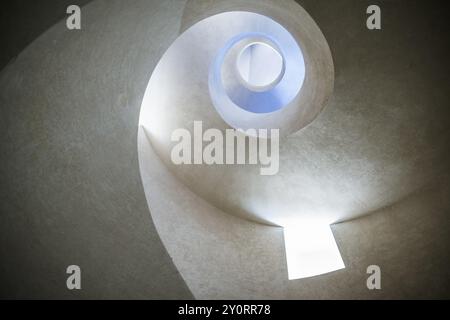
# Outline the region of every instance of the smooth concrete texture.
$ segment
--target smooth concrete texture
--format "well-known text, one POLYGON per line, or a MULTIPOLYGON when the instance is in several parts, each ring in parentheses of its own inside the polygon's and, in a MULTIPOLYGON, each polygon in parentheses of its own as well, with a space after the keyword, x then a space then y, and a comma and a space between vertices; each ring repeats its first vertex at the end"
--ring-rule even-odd
POLYGON ((163 298, 173 299, 193 298, 164 248, 152 224, 145 199, 139 174, 137 154, 137 127, 141 101, 151 72, 162 54, 177 36, 184 5, 184 1, 95 1, 82 9, 82 31, 68 31, 63 20, 29 46, 15 61, 2 71, 0 81, 1 175, 0 226, 0 298, 138 298, 142 299, 163 298), (82 272, 82 290, 70 292, 66 287, 66 267, 72 264, 80 265, 82 272))
MULTIPOLYGON (((342 25, 336 25, 340 20, 332 14, 318 24, 322 29, 332 22, 334 28, 324 37, 333 43, 331 47, 334 61, 337 65, 334 93, 322 113, 307 127, 289 136, 280 143, 280 172, 273 176, 260 176, 259 166, 175 166, 170 159, 172 147, 176 144, 170 142, 170 134, 176 128, 192 129, 193 120, 203 120, 205 128, 225 128, 224 122, 211 107, 209 97, 202 99, 206 78, 182 81, 192 66, 201 74, 205 71, 204 60, 209 60, 208 50, 199 50, 199 58, 190 57, 184 65, 178 58, 177 70, 184 73, 175 75, 165 72, 155 95, 159 97, 169 89, 173 78, 174 93, 167 93, 165 99, 154 104, 154 113, 158 128, 152 136, 156 151, 179 179, 198 195, 222 210, 250 220, 279 225, 291 220, 324 220, 330 223, 345 221, 369 213, 396 202, 422 188, 449 169, 448 140, 449 117, 439 116, 446 111, 448 99, 444 89, 434 83, 442 73, 432 55, 438 55, 441 61, 445 59, 439 40, 430 48, 401 36, 413 33, 425 43, 435 40, 426 38, 433 26, 420 22, 412 26, 406 21, 398 20, 396 14, 401 7, 386 3, 383 19, 384 30, 378 33, 369 31, 365 25, 365 6, 361 4, 342 3, 332 12, 341 12, 342 25), (350 37, 343 30, 355 33, 350 37)), ((188 2, 183 18, 183 29, 207 16, 226 11, 251 10, 276 18, 291 32, 303 26, 300 6, 290 1, 221 1, 198 0, 188 2)), ((322 91, 323 87, 303 87, 302 91, 322 91)), ((316 43, 312 41, 303 43, 305 51, 316 43)), ((304 36, 298 36, 296 41, 305 40, 304 36)), ((324 5, 321 10, 329 10, 329 5, 324 5)), ((211 35, 206 44, 216 39, 211 35)), ((203 33, 200 39, 208 36, 203 33)))
MULTIPOLYGON (((183 31, 207 17, 217 15, 221 13, 237 11, 256 13, 267 17, 282 25, 293 37, 301 49, 305 64, 305 71, 308 76, 304 80, 302 89, 291 102, 276 112, 269 114, 237 114, 235 123, 239 123, 239 118, 249 117, 247 126, 244 122, 238 128, 275 128, 280 130, 280 134, 284 136, 300 130, 313 121, 324 107, 332 92, 334 79, 334 67, 329 47, 320 29, 306 11, 293 0, 243 0, 222 1, 208 0, 194 0, 187 3, 182 22, 183 31)), ((245 27, 240 26, 237 18, 229 21, 230 28, 219 33, 221 37, 227 35, 233 35, 245 31, 245 27)), ((213 115, 195 114, 202 117, 203 121, 212 123, 216 122, 213 115)), ((209 37, 215 38, 220 37, 210 35, 209 37)), ((245 19, 240 23, 245 25, 245 19)), ((215 27, 225 29, 224 27, 217 26, 215 27)))
MULTIPOLYGON (((289 132, 306 126, 323 108, 325 102, 331 93, 333 84, 333 67, 328 46, 319 29, 299 5, 291 1, 278 2, 271 0, 267 1, 234 1, 246 4, 246 8, 223 1, 214 1, 214 9, 232 12, 215 15, 198 23, 183 33, 164 55, 153 73, 143 100, 140 123, 149 130, 151 139, 157 153, 175 174, 179 178, 195 192, 217 207, 225 211, 258 221, 279 225, 294 219, 309 217, 311 210, 306 211, 303 197, 289 198, 290 194, 296 192, 308 198, 317 196, 296 188, 292 184, 290 193, 282 192, 279 187, 284 183, 278 179, 278 174, 272 177, 261 176, 259 166, 241 166, 174 165, 171 158, 173 148, 175 144, 171 141, 172 133, 179 128, 186 128, 194 136, 192 123, 202 120, 204 129, 216 128, 224 132, 226 128, 230 128, 213 105, 209 70, 216 56, 229 40, 242 34, 269 29, 269 35, 272 28, 265 26, 266 20, 256 16, 235 11, 242 10, 272 16, 282 25, 286 23, 295 40, 301 44, 305 59, 307 76, 302 89, 288 105, 276 112, 264 114, 250 113, 221 98, 218 102, 224 102, 223 113, 235 118, 245 124, 237 128, 280 128, 289 132), (288 24, 289 14, 297 14, 299 22, 288 24), (210 33, 214 29, 218 33, 210 33), (229 186, 233 186, 232 193, 229 186)), ((297 153, 281 153, 283 170, 295 169, 297 153)), ((314 210, 315 215, 328 222, 335 222, 345 214, 322 212, 314 210)), ((304 177, 296 172, 289 179, 297 179, 301 181, 304 177)), ((273 37, 278 40, 279 32, 275 29, 273 37)), ((222 153, 226 155, 226 145, 222 153)))
POLYGON ((448 298, 450 282, 449 260, 450 238, 450 191, 448 174, 431 185, 389 207, 384 208, 365 217, 334 225, 332 229, 346 266, 345 269, 315 277, 289 281, 285 261, 282 229, 249 222, 232 216, 215 208, 177 181, 153 150, 148 134, 141 127, 139 136, 140 160, 146 193, 153 219, 170 255, 196 298, 203 299, 419 299, 448 298), (380 265, 382 272, 382 291, 371 291, 366 288, 367 268, 371 265, 380 265))
MULTIPOLYGON (((150 201, 159 211, 152 214, 163 244, 150 217, 139 172, 137 154, 138 115, 144 92, 151 74, 159 59, 183 29, 183 19, 206 12, 208 3, 198 7, 185 7, 185 1, 96 1, 84 8, 84 29, 80 32, 69 32, 62 21, 40 37, 0 74, 0 127, 2 131, 0 167, 0 297, 5 298, 191 298, 245 297, 386 299, 391 298, 450 298, 449 269, 450 192, 448 174, 449 159, 448 72, 446 33, 446 11, 442 9, 443 2, 429 3, 421 1, 378 1, 383 13, 383 31, 370 33, 365 27, 365 10, 371 2, 355 0, 331 1, 303 0, 299 2, 314 19, 323 32, 332 52, 336 72, 334 95, 324 111, 307 129, 298 133, 288 146, 303 154, 295 159, 304 165, 300 172, 313 178, 302 182, 298 171, 284 172, 286 179, 279 189, 285 193, 301 184, 317 188, 315 203, 333 208, 353 208, 355 215, 373 213, 368 216, 332 226, 347 269, 326 275, 288 282, 282 262, 281 230, 246 221, 232 215, 236 211, 214 208, 173 177, 164 179, 164 165, 159 172, 164 185, 180 187, 186 197, 170 201, 170 197, 150 201), (70 264, 80 264, 83 274, 82 291, 70 292, 65 288, 65 268, 70 264), (382 291, 370 291, 365 287, 366 269, 370 263, 382 266, 382 291), (175 213, 190 219, 178 225, 159 220, 156 214, 164 214, 164 207, 173 218, 175 213), (265 263, 256 267, 254 275, 248 274, 255 256, 265 263), (230 264, 217 265, 223 251, 230 254, 230 264), (169 238, 168 231, 185 233, 187 238, 169 238), (197 246, 210 251, 199 251, 203 256, 189 256, 197 246), (178 242, 203 238, 207 243, 178 242), (204 225, 199 225, 196 217, 204 217, 204 225), (191 227, 199 233, 187 237, 191 227), (202 212, 189 211, 202 206, 202 212), (321 161, 309 162, 310 157, 321 161), (241 271, 242 278, 234 278, 241 271)), ((227 184, 231 194, 237 194, 237 180, 230 181, 223 177, 219 184, 227 184)))
POLYGON ((287 298, 286 286, 288 281, 283 241, 283 232, 281 228, 267 226, 242 219, 221 211, 196 195, 174 177, 154 151, 149 134, 143 126, 139 132, 139 157, 144 187, 154 223, 169 254, 195 297, 199 299, 280 299, 287 298))
MULTIPOLYGON (((329 108, 345 109, 350 102, 362 108, 361 102, 351 100, 352 94, 340 89, 348 100, 339 104, 332 99, 322 115, 308 127, 282 142, 289 145, 285 150, 283 166, 295 165, 281 181, 258 176, 259 172, 248 167, 189 166, 179 167, 170 164, 170 126, 190 129, 193 119, 206 121, 206 127, 221 127, 220 119, 202 106, 197 90, 202 87, 201 82, 187 83, 174 90, 178 96, 172 94, 166 98, 161 98, 170 86, 170 79, 176 87, 185 70, 181 60, 173 59, 177 67, 166 66, 167 73, 157 69, 158 77, 154 88, 159 99, 152 102, 158 111, 150 112, 146 115, 150 120, 147 133, 145 119, 139 135, 140 145, 140 161, 146 193, 153 219, 168 251, 194 295, 199 298, 271 298, 280 299, 343 298, 350 299, 432 297, 420 287, 430 280, 431 291, 439 298, 448 295, 448 273, 444 272, 448 257, 449 203, 446 198, 445 182, 438 182, 443 172, 447 172, 447 163, 426 163, 430 156, 448 156, 445 141, 426 145, 431 154, 414 154, 414 158, 403 157, 383 160, 385 167, 374 168, 372 148, 389 151, 389 145, 377 143, 359 151, 367 161, 353 159, 355 142, 342 131, 337 139, 349 139, 346 144, 333 145, 334 139, 329 135, 330 145, 320 141, 328 130, 335 130, 349 115, 341 110, 341 118, 322 120, 329 108), (355 216, 372 214, 368 217, 332 226, 347 268, 326 275, 287 282, 287 269, 279 264, 283 257, 283 236, 273 237, 282 230, 242 221, 238 234, 232 218, 223 219, 225 213, 241 214, 239 205, 269 207, 270 218, 265 217, 270 223, 286 213, 280 205, 296 207, 296 215, 327 214, 318 210, 307 210, 309 204, 302 197, 305 193, 320 206, 327 207, 336 220, 347 220, 355 216), (373 264, 379 264, 386 273, 383 292, 369 291, 366 286, 366 268, 373 264), (354 196, 363 192, 369 203, 376 204, 377 210, 360 209, 366 204, 356 202, 351 206, 354 196), (407 175, 421 183, 389 189, 391 183, 398 183, 407 175), (311 192, 310 188, 317 184, 319 189, 324 187, 321 183, 325 178, 335 187, 321 192, 311 192), (406 280, 410 277, 416 283, 404 290, 396 277, 406 280), (308 161, 298 162, 299 153, 307 160, 314 161, 314 168, 301 169, 308 161), (334 149, 340 156, 332 161, 326 157, 326 149, 334 149), (384 193, 380 195, 366 191, 383 184, 384 193), (215 196, 229 199, 232 209, 216 201, 215 196), (435 175, 418 170, 425 162, 435 175), (304 190, 296 189, 302 182, 305 172, 308 176, 304 190), (427 243, 416 253, 415 245, 425 239, 427 243), (294 203, 286 201, 286 193, 298 198, 294 203), (264 252, 255 243, 255 238, 266 245, 264 252), (177 79, 170 78, 171 69, 179 71, 177 79), (165 169, 155 155, 156 150, 159 155, 169 169, 165 169), (442 228, 442 232, 425 235, 433 228, 442 228), (217 276, 228 280, 218 287, 217 276), (417 169, 409 171, 409 163, 416 163, 417 169), (398 197, 397 205, 390 207, 394 196, 398 197), (430 214, 425 223, 417 217, 430 214), (267 193, 258 193, 260 186, 266 187, 267 193), (206 193, 198 192, 198 185, 203 185, 206 193), (247 251, 253 248, 259 254, 253 255, 247 251), (377 229, 372 235, 367 225, 377 229), (348 175, 339 174, 342 169, 348 171, 348 175), (394 222, 409 218, 408 223, 394 222), (179 178, 179 182, 173 179, 170 172, 179 178), (339 187, 340 183, 348 184, 348 188, 339 187), (349 206, 346 211, 340 211, 343 205, 349 206), (252 295, 247 292, 249 287, 254 290, 252 295), (420 273, 422 267, 430 272, 420 273), (325 168, 327 172, 320 172, 319 167, 325 168), (338 206, 333 203, 337 198, 340 202, 338 206), (392 164, 397 170, 388 170, 392 164), (307 144, 303 150, 297 146, 307 144), (361 180, 368 179, 363 186, 361 180)), ((240 2, 194 1, 187 4, 186 11, 202 16, 241 9, 240 2)), ((428 105, 398 106, 391 104, 371 107, 396 109, 400 116, 409 117, 428 105)), ((358 74, 343 72, 350 80, 340 82, 345 89, 358 79, 358 74)), ((400 133, 393 134, 390 143, 399 143, 398 148, 406 148, 401 142, 405 137, 400 133)), ((240 215, 254 220, 262 217, 256 209, 253 216, 240 215)), ((386 129, 393 125, 394 119, 386 118, 386 129)), ((184 18, 192 23, 199 22, 199 18, 187 18, 186 12, 184 18)), ((415 140, 408 143, 416 147, 421 141, 415 140)), ((374 94, 369 88, 365 88, 369 98, 374 94)), ((209 56, 204 53, 198 61, 204 61, 209 56)), ((366 124, 374 118, 360 119, 366 124)), ((364 136, 362 127, 357 126, 360 135, 364 136)), ((443 128, 448 119, 441 119, 443 128)), ((192 65, 186 65, 187 70, 192 69, 192 65)), ((264 13, 270 16, 270 8, 264 13)), ((143 109, 147 107, 144 97, 143 109)), ((252 2, 243 2, 250 7, 252 2)))
POLYGON ((82 6, 93 0, 41 0, 37 1, 23 0, 14 0, 12 1, 6 1, 2 2, 2 10, 0 10, 0 38, 2 41, 2 49, 0 52, 0 70, 4 68, 8 63, 13 61, 27 46, 48 29, 66 16, 66 8, 70 5, 75 5, 82 6))

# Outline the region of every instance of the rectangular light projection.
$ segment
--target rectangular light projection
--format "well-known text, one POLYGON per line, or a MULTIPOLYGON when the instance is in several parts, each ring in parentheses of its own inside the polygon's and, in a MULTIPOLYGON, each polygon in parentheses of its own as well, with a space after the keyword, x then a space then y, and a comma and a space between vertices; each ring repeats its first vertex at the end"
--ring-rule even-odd
POLYGON ((330 226, 326 224, 314 225, 304 224, 300 226, 290 226, 284 228, 284 234, 289 280, 311 277, 345 268, 344 264, 330 226))

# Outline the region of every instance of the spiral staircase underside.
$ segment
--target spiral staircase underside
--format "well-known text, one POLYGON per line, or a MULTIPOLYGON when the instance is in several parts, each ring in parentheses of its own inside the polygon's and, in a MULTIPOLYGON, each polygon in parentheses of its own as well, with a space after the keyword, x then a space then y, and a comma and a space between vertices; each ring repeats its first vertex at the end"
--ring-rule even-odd
MULTIPOLYGON (((335 72, 333 93, 321 114, 309 126, 288 137, 282 151, 280 175, 264 181, 256 175, 229 175, 225 169, 215 171, 200 167, 184 171, 174 167, 163 157, 166 144, 152 145, 148 132, 138 125, 141 105, 149 79, 164 53, 179 36, 197 22, 220 12, 252 10, 270 16, 271 10, 292 9, 284 18, 289 30, 295 19, 295 3, 290 1, 175 1, 94 1, 83 8, 83 30, 77 33, 68 31, 63 20, 43 34, 0 73, 0 92, 2 137, 0 218, 1 296, 74 298, 59 283, 64 283, 66 261, 75 261, 83 267, 89 285, 79 292, 79 297, 130 298, 405 298, 449 297, 449 214, 450 210, 448 97, 445 87, 448 77, 439 61, 446 61, 446 52, 437 32, 440 23, 417 19, 414 26, 399 18, 403 6, 388 1, 382 4, 389 9, 383 26, 391 32, 369 33, 364 24, 364 2, 298 1, 316 21, 328 42, 332 54, 335 72), (346 268, 324 276, 288 281, 282 229, 251 221, 253 212, 265 212, 264 220, 282 210, 291 212, 295 209, 300 215, 322 210, 333 213, 332 229, 346 268), (367 265, 379 264, 384 272, 382 292, 368 291, 365 285, 367 265), (265 195, 268 202, 248 201, 250 195, 265 195), (139 157, 136 145, 138 134, 142 153, 139 157)), ((439 22, 442 13, 416 0, 413 15, 429 12, 439 22)), ((211 125, 223 126, 223 121, 211 110, 211 125)), ((183 112, 170 115, 182 124, 183 112)))

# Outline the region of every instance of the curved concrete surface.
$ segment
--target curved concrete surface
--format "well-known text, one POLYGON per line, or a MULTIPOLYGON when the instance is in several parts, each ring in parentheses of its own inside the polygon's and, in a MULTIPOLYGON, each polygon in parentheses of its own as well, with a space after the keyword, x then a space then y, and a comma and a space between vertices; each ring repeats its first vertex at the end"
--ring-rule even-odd
MULTIPOLYGON (((229 12, 215 15, 199 22, 182 34, 164 55, 152 75, 143 101, 140 122, 150 132, 150 136, 158 154, 177 176, 193 190, 211 203, 227 212, 236 214, 259 221, 265 221, 278 225, 283 225, 283 221, 307 215, 312 211, 318 215, 325 215, 318 210, 303 210, 304 197, 309 201, 317 195, 305 193, 294 184, 290 186, 290 193, 280 190, 280 178, 261 177, 257 166, 224 166, 192 165, 178 166, 173 164, 171 157, 174 144, 171 140, 173 132, 179 128, 186 128, 194 136, 192 122, 202 120, 204 129, 215 128, 223 130, 230 127, 224 122, 240 123, 234 127, 245 129, 254 128, 280 129, 289 132, 303 127, 313 119, 324 107, 324 103, 331 92, 333 84, 333 67, 328 46, 314 23, 296 3, 294 7, 271 1, 244 1, 246 11, 235 11, 235 7, 227 5, 229 12), (303 87, 282 109, 269 113, 253 113, 242 109, 226 97, 225 90, 215 90, 215 85, 211 85, 211 69, 221 69, 222 65, 212 68, 218 54, 227 43, 236 37, 240 37, 255 32, 267 35, 280 42, 283 49, 296 40, 304 52, 306 67, 306 78, 303 87), (290 12, 296 12, 300 19, 298 23, 289 25, 293 36, 284 41, 283 16, 290 12), (258 13, 264 13, 282 20, 272 21, 258 13), (231 184, 216 184, 225 177, 231 184), (265 211, 256 206, 264 206, 265 201, 270 203, 265 211), (294 211, 283 207, 282 204, 298 208, 294 211), (292 192, 297 194, 295 199, 287 198, 292 192), (271 4, 268 9, 262 3, 271 4), (210 34, 209 30, 218 30, 210 34)), ((285 168, 297 163, 297 153, 281 153, 281 165, 285 168)), ((333 212, 334 216, 322 218, 330 222, 338 220, 340 212, 333 212)), ((296 71, 291 62, 287 71, 291 76, 296 71)), ((292 168, 294 174, 291 178, 297 177, 297 167, 292 168)), ((222 1, 215 1, 213 5, 221 7, 222 1)), ((226 154, 226 145, 222 153, 226 154)), ((299 57, 291 57, 291 61, 299 57)))
POLYGON ((136 142, 140 105, 151 72, 162 54, 178 35, 184 1, 119 1, 96 1, 83 8, 83 30, 70 33, 62 20, 29 46, 15 61, 2 71, 0 80, 1 130, 1 190, 0 257, 1 297, 20 298, 191 298, 192 296, 164 248, 151 221, 139 174, 136 142), (75 263, 82 268, 83 290, 72 292, 65 287, 66 267, 75 263))
MULTIPOLYGON (((201 67, 209 57, 206 48, 197 59, 177 59, 177 70, 183 70, 183 75, 164 72, 164 76, 158 78, 158 90, 152 91, 158 99, 173 86, 173 93, 153 104, 155 110, 147 117, 157 122, 157 128, 151 135, 156 151, 174 174, 195 193, 222 210, 252 220, 278 225, 299 218, 313 220, 319 216, 331 223, 345 221, 369 213, 396 202, 422 188, 442 174, 448 166, 442 159, 447 156, 448 145, 439 132, 448 125, 448 119, 428 114, 428 103, 433 103, 436 113, 445 104, 433 101, 438 98, 433 87, 414 90, 416 86, 421 88, 425 85, 421 74, 411 70, 403 61, 420 59, 422 51, 405 48, 388 47, 395 38, 386 40, 384 51, 394 53, 398 59, 385 59, 376 55, 380 45, 376 35, 359 33, 366 53, 363 57, 359 46, 353 64, 347 62, 351 57, 348 48, 340 44, 346 39, 338 34, 333 34, 340 42, 332 48, 334 59, 348 64, 339 67, 334 94, 325 109, 311 125, 287 137, 280 145, 280 172, 273 176, 260 176, 259 166, 242 166, 174 165, 170 157, 174 142, 169 141, 174 128, 184 128, 193 131, 193 121, 202 120, 205 128, 218 128, 222 130, 227 127, 211 106, 210 96, 199 94, 205 90, 205 76, 193 79, 190 71, 193 65, 200 75, 205 68, 201 67), (434 119, 424 123, 427 114, 434 119)), ((298 21, 289 15, 300 16, 302 11, 298 5, 289 1, 237 1, 189 1, 184 15, 183 30, 187 29, 188 23, 197 22, 208 15, 226 11, 251 10, 276 18, 290 31, 298 29, 298 21), (193 12, 190 18, 186 12, 193 12)), ((199 39, 208 39, 207 43, 214 43, 216 36, 205 33, 199 39)), ((312 41, 303 43, 304 48, 314 45, 312 41)), ((295 38, 304 41, 304 35, 295 38)), ((164 65, 166 71, 170 66, 164 65)))
MULTIPOLYGON (((214 173, 205 168, 180 173, 168 167, 147 147, 147 179, 143 178, 153 221, 150 217, 139 172, 136 146, 139 110, 150 75, 161 57, 182 30, 212 13, 211 1, 95 1, 83 8, 84 26, 81 32, 69 32, 63 20, 41 36, 0 74, 0 126, 2 130, 0 180, 0 265, 1 297, 44 298, 355 298, 446 298, 450 296, 449 251, 450 208, 449 159, 448 74, 445 70, 447 49, 441 38, 445 14, 432 5, 412 0, 410 14, 405 17, 403 2, 381 1, 384 32, 368 33, 362 16, 369 3, 364 1, 298 1, 317 22, 329 43, 336 70, 334 95, 324 112, 309 127, 288 138, 283 155, 296 155, 291 167, 283 163, 274 193, 264 201, 253 203, 249 211, 281 209, 279 199, 304 201, 286 203, 305 210, 312 207, 340 211, 346 219, 378 209, 374 214, 332 226, 347 269, 322 276, 292 281, 287 280, 281 229, 251 222, 229 214, 249 209, 239 189, 241 181, 221 171, 214 173), (79 264, 83 271, 83 291, 69 292, 65 286, 65 268, 70 264, 79 264), (369 291, 366 287, 366 267, 372 264, 380 265, 383 271, 383 291, 369 291), (230 189, 237 198, 213 199, 220 184, 205 186, 210 181, 219 181, 230 189), (189 185, 194 177, 208 178, 189 185)), ((150 143, 145 135, 140 134, 139 144, 150 143)), ((253 188, 262 188, 255 179, 253 188)))

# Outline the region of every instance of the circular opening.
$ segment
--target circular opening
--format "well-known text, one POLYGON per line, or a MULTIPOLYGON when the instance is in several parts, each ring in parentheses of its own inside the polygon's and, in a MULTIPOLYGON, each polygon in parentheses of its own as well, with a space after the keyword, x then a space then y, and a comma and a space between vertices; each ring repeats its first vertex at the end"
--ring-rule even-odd
POLYGON ((283 76, 284 72, 284 60, 281 54, 274 48, 268 44, 261 42, 254 42, 243 48, 238 57, 237 62, 237 68, 238 74, 244 85, 251 90, 256 91, 266 91, 272 88, 278 84, 283 76))

